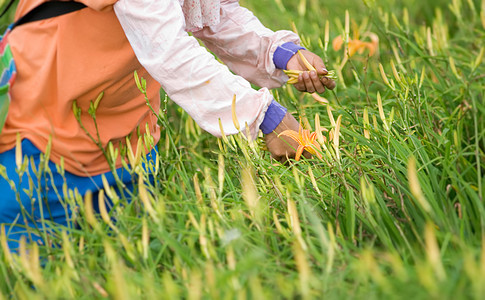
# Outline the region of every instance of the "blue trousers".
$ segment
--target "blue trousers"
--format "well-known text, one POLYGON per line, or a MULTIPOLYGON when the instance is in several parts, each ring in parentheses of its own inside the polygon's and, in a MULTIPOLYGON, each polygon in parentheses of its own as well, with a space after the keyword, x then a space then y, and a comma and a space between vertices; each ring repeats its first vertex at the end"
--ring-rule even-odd
MULTIPOLYGON (((20 177, 17 171, 15 155, 15 148, 0 154, 0 168, 4 169, 0 178, 0 227, 5 226, 9 248, 15 251, 19 245, 20 237, 25 236, 27 242, 44 242, 42 236, 51 230, 54 225, 61 225, 69 228, 73 226, 71 218, 75 205, 67 203, 63 200, 69 197, 63 193, 72 193, 75 189, 82 197, 90 190, 93 194, 93 200, 97 200, 98 191, 103 188, 102 175, 87 177, 78 176, 70 173, 60 171, 53 162, 49 161, 48 166, 51 171, 38 172, 40 166, 42 152, 35 147, 29 140, 23 139, 22 144, 22 155, 29 157, 29 166, 20 177), (33 171, 32 161, 37 171, 33 171)), ((120 168, 116 170, 117 175, 125 185, 125 189, 133 191, 132 176, 125 170, 120 168)), ((104 173, 109 185, 116 185, 115 175, 111 172, 104 173)), ((93 205, 97 208, 97 201, 93 201, 93 205)))

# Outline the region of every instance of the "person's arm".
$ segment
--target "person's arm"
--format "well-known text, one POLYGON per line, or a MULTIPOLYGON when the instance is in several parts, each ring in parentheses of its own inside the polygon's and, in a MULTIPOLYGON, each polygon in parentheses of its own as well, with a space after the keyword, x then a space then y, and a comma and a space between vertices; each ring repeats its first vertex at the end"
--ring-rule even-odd
POLYGON ((205 27, 197 31, 193 32, 194 36, 203 41, 206 47, 218 56, 230 69, 256 85, 271 88, 279 87, 289 79, 281 70, 285 69, 308 70, 296 54, 299 49, 315 68, 317 72, 305 72, 300 76, 299 82, 294 85, 299 91, 316 92, 323 93, 326 88, 334 89, 335 83, 331 80, 322 76, 328 73, 321 58, 299 45, 299 38, 295 33, 284 30, 274 32, 267 28, 256 18, 252 12, 245 8, 240 6, 238 0, 221 0, 221 8, 220 23, 216 25, 205 27))
POLYGON ((229 67, 232 71, 248 80, 252 83, 262 87, 272 88, 281 87, 289 78, 280 70, 283 68, 277 68, 273 60, 273 56, 278 47, 288 42, 298 45, 300 41, 298 36, 294 33, 290 31, 282 30, 274 32, 266 27, 256 18, 252 12, 245 8, 240 6, 237 0, 221 0, 221 8, 220 23, 216 25, 205 27, 200 30, 192 32, 194 36, 203 41, 205 46, 209 49, 229 67))
POLYGON ((244 133, 246 123, 249 127, 252 137, 256 137, 269 105, 273 100, 271 93, 265 88, 258 90, 252 89, 248 81, 231 73, 226 66, 221 64, 204 48, 200 46, 195 38, 188 35, 184 30, 184 17, 178 0, 153 1, 149 0, 119 0, 114 6, 114 10, 139 61, 147 70, 153 78, 157 80, 171 99, 188 112, 203 129, 216 136, 220 136, 219 121, 220 118, 226 135, 238 133, 233 124, 231 109, 232 97, 236 94, 236 113, 244 133))

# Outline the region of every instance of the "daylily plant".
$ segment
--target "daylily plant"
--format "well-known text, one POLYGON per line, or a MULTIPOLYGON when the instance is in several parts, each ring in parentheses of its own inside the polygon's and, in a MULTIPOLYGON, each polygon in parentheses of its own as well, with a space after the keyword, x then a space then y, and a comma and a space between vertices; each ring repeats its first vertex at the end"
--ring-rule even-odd
POLYGON ((297 161, 299 160, 302 154, 306 149, 310 154, 315 155, 320 159, 322 159, 321 150, 320 144, 317 141, 317 132, 310 132, 310 130, 302 128, 301 123, 298 132, 291 130, 286 130, 280 133, 277 137, 284 135, 289 137, 298 143, 299 145, 296 152, 295 159, 297 161))

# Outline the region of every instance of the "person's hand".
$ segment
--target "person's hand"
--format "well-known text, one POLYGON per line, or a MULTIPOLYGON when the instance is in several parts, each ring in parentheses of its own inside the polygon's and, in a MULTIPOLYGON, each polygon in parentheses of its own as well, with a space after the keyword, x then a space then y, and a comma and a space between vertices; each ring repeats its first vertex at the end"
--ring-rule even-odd
MULTIPOLYGON (((287 136, 282 136, 278 137, 278 135, 285 130, 293 130, 298 132, 300 124, 298 122, 288 111, 284 117, 281 123, 277 126, 273 132, 265 135, 265 139, 266 145, 271 154, 273 158, 281 162, 286 162, 289 158, 294 158, 296 154, 296 150, 298 147, 298 143, 289 137, 287 136)), ((311 154, 304 150, 303 156, 307 158, 311 158, 311 154)))
POLYGON ((298 54, 293 55, 290 59, 287 64, 287 70, 302 70, 307 72, 303 72, 299 75, 298 82, 294 84, 295 88, 299 90, 299 91, 312 93, 316 92, 319 93, 323 93, 325 90, 327 88, 331 90, 336 86, 335 82, 331 79, 324 76, 328 73, 322 59, 315 54, 307 50, 300 50, 301 52, 312 66, 317 70, 315 71, 308 71, 305 65, 301 60, 298 54))

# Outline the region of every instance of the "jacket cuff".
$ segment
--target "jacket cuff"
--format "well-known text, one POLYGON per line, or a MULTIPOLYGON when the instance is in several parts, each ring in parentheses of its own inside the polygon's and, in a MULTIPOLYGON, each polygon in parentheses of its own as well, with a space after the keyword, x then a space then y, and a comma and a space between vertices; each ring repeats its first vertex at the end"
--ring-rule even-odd
POLYGON ((297 51, 301 49, 305 49, 305 48, 292 42, 288 42, 278 46, 273 55, 273 61, 275 65, 278 69, 282 69, 285 70, 288 62, 293 55, 297 53, 297 51))
POLYGON ((262 130, 263 134, 268 134, 274 131, 275 128, 280 124, 284 117, 287 111, 287 109, 280 104, 275 100, 273 100, 268 107, 264 118, 260 126, 261 131, 262 130))

